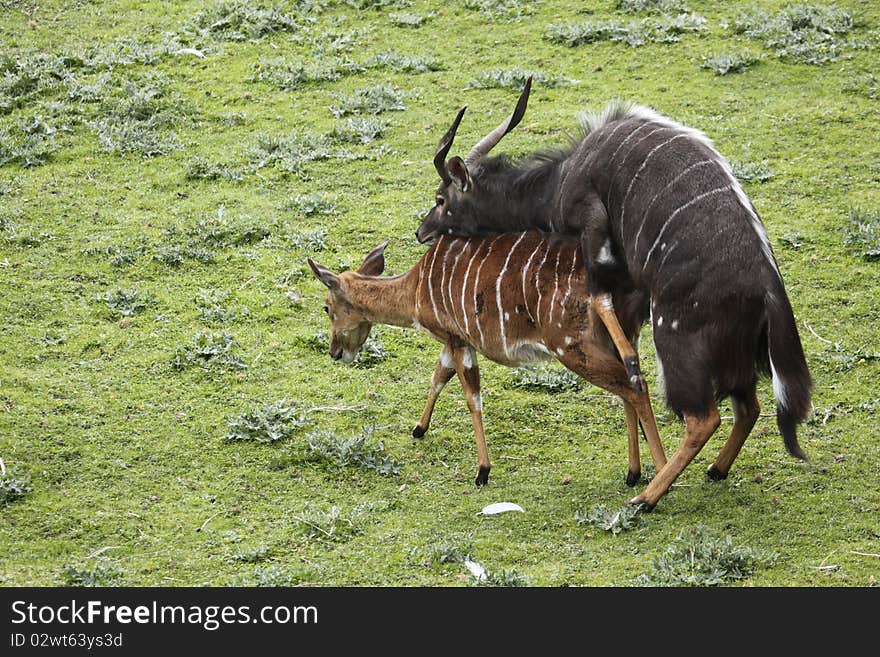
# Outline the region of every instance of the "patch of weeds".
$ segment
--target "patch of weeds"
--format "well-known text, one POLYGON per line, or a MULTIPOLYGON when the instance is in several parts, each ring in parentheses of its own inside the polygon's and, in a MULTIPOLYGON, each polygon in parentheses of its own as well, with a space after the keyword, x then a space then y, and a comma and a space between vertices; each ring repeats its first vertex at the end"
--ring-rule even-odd
POLYGON ((220 205, 216 214, 199 220, 195 225, 183 233, 192 241, 204 244, 213 248, 225 248, 236 247, 253 244, 269 237, 271 233, 270 229, 257 220, 245 215, 227 216, 224 206, 220 205))
POLYGON ((153 259, 166 265, 172 267, 178 267, 184 264, 188 258, 204 263, 210 263, 214 262, 214 253, 209 250, 202 248, 176 244, 162 244, 157 246, 153 255, 153 259))
POLYGON ((351 117, 346 120, 344 127, 336 127, 331 131, 330 135, 335 141, 355 143, 367 144, 384 136, 385 131, 387 127, 383 122, 378 119, 369 117, 351 117))
POLYGON ((308 230, 297 233, 290 236, 290 242, 293 247, 298 249, 302 249, 314 252, 326 250, 327 246, 326 238, 328 233, 328 229, 320 228, 322 229, 308 230))
POLYGON ((735 544, 730 536, 714 537, 701 527, 678 536, 662 555, 654 559, 649 573, 640 576, 637 580, 639 586, 714 586, 734 580, 748 578, 758 567, 772 564, 778 558, 776 554, 735 544))
POLYGON ((259 135, 250 150, 249 156, 255 171, 270 165, 289 173, 301 172, 307 163, 332 159, 366 159, 366 155, 356 154, 339 146, 337 141, 329 134, 303 133, 305 134, 292 134, 283 137, 266 135, 259 135))
POLYGON ((380 11, 390 8, 395 9, 401 9, 413 6, 411 0, 347 0, 347 4, 357 9, 370 9, 380 11))
POLYGON ((631 530, 640 524, 642 516, 636 507, 628 505, 616 510, 609 510, 603 505, 597 505, 589 511, 576 511, 575 518, 578 523, 594 526, 616 535, 624 531, 631 530))
POLYGON ((293 462, 322 462, 337 467, 356 467, 373 471, 381 475, 399 475, 402 464, 385 452, 384 443, 373 444, 369 440, 371 430, 365 428, 360 435, 346 438, 329 431, 314 432, 307 434, 305 447, 299 446, 294 447, 290 454, 293 462))
POLYGON ((249 120, 247 113, 243 111, 235 111, 222 114, 220 118, 224 125, 232 127, 246 124, 249 120))
POLYGON ((762 56, 746 51, 738 52, 724 52, 713 55, 704 59, 700 67, 711 70, 717 75, 721 76, 733 73, 738 73, 743 72, 751 66, 761 60, 762 56))
POLYGON ((80 78, 71 78, 67 85, 67 99, 75 102, 89 104, 101 102, 105 98, 112 93, 112 75, 108 72, 104 72, 99 75, 90 81, 85 81, 80 78))
POLYGON ((17 162, 22 168, 29 168, 43 165, 58 148, 55 138, 57 129, 45 121, 42 117, 36 116, 18 121, 16 130, 0 127, 0 166, 10 162, 17 162))
MULTIPOLYGON (((195 304, 199 311, 199 318, 201 322, 211 324, 228 323, 238 318, 239 312, 233 309, 225 308, 225 302, 229 299, 229 294, 224 292, 213 290, 200 290, 194 300, 195 304)), ((247 310, 245 308, 242 314, 246 314, 247 310)))
POLYGON ((108 246, 86 247, 81 250, 82 254, 88 256, 98 255, 107 257, 111 265, 116 266, 123 266, 133 263, 148 250, 144 246, 122 245, 106 245, 108 246))
POLYGON ((804 244, 803 237, 799 232, 795 232, 782 235, 778 239, 780 243, 789 248, 798 249, 804 244))
POLYGON ((68 338, 66 334, 60 331, 54 329, 50 329, 41 337, 40 342, 45 346, 49 347, 58 346, 66 343, 68 338))
POLYGON ((849 222, 845 232, 844 244, 858 251, 863 259, 873 261, 880 259, 880 212, 854 207, 849 210, 849 222))
POLYGON ((276 33, 297 33, 301 27, 296 15, 288 11, 283 3, 275 3, 267 6, 263 3, 255 3, 248 0, 225 0, 211 4, 197 13, 185 24, 184 32, 210 37, 216 40, 240 41, 249 40, 258 40, 276 33))
POLYGON ((515 569, 503 569, 499 571, 492 571, 486 570, 483 577, 474 578, 474 586, 479 587, 525 587, 529 585, 527 579, 515 569))
POLYGON ((137 290, 128 290, 120 288, 116 288, 96 297, 96 300, 104 302, 110 312, 111 319, 133 316, 140 313, 155 303, 151 294, 138 292, 137 290))
POLYGON ((285 398, 277 402, 264 405, 253 409, 241 415, 227 420, 228 430, 224 437, 225 441, 254 441, 264 443, 271 443, 288 438, 304 426, 309 423, 309 419, 299 407, 285 398))
POLYGON ((423 15, 407 12, 399 12, 390 15, 389 20, 395 27, 406 28, 420 28, 423 24, 435 15, 431 13, 423 15))
POLYGON ((130 37, 117 39, 110 43, 87 47, 73 55, 88 69, 96 70, 136 64, 147 65, 156 65, 165 57, 179 50, 183 46, 175 37, 168 35, 166 39, 159 43, 142 42, 130 37))
POLYGON ((244 174, 242 170, 226 164, 214 164, 203 158, 196 158, 188 163, 185 176, 189 180, 211 180, 242 181, 244 174))
POLYGON ((577 81, 560 76, 554 76, 538 71, 530 71, 515 67, 510 69, 503 70, 499 69, 481 72, 473 79, 467 83, 465 89, 478 89, 501 88, 521 91, 528 77, 533 75, 533 85, 551 88, 564 87, 573 85, 577 81))
POLYGON ((294 337, 293 344, 304 347, 309 350, 321 353, 326 353, 329 348, 330 339, 328 334, 324 331, 320 331, 310 336, 303 336, 299 335, 294 337))
POLYGON ((851 14, 832 5, 793 4, 787 6, 774 15, 758 10, 739 17, 733 24, 733 31, 754 40, 759 40, 779 58, 801 63, 820 65, 837 60, 847 48, 863 47, 867 44, 844 41, 843 37, 853 31, 858 26, 851 14))
MULTIPOLYGON (((330 215, 335 214, 337 206, 334 199, 322 193, 313 193, 309 194, 298 195, 294 197, 288 207, 305 216, 322 215, 330 215)), ((327 245, 323 240, 326 235, 326 229, 322 238, 322 248, 327 245)))
POLYGON ((255 70, 251 78, 252 81, 265 82, 285 91, 291 91, 296 90, 309 83, 334 81, 344 76, 362 72, 366 69, 361 65, 350 60, 337 58, 327 61, 323 60, 317 65, 307 65, 300 62, 293 62, 280 57, 270 59, 261 59, 255 66, 255 70))
POLYGON ((287 587, 295 585, 299 578, 297 574, 291 572, 287 569, 277 565, 272 564, 267 566, 256 566, 251 573, 237 577, 232 584, 233 586, 248 587, 246 586, 259 587, 287 587))
POLYGON ((544 367, 522 367, 513 369, 511 377, 507 386, 513 388, 522 388, 532 390, 538 390, 551 393, 556 393, 579 389, 584 381, 574 373, 567 369, 544 367))
POLYGON ((244 369, 248 366, 237 352, 239 346, 232 335, 225 332, 220 333, 210 332, 199 332, 189 343, 178 348, 172 360, 172 369, 181 370, 196 364, 204 368, 237 369, 244 369))
POLYGON ((331 107, 330 111, 337 118, 353 114, 370 114, 377 115, 387 111, 398 111, 405 110, 402 92, 386 85, 377 85, 369 87, 358 89, 353 94, 339 97, 340 105, 331 107))
POLYGON ((521 2, 518 0, 465 0, 465 7, 470 10, 479 12, 483 16, 488 19, 494 20, 511 21, 519 20, 531 14, 533 10, 530 5, 534 3, 521 2))
POLYGON ((760 162, 730 161, 732 172, 740 181, 747 182, 765 182, 773 177, 773 172, 767 167, 767 159, 760 162))
POLYGON ((860 76, 851 78, 843 84, 842 89, 845 93, 859 95, 872 100, 877 100, 880 96, 880 83, 874 74, 869 73, 860 76))
POLYGON ((687 8, 681 0, 616 0, 615 9, 630 14, 647 12, 665 14, 686 12, 687 8))
MULTIPOLYGON (((29 476, 22 474, 17 474, 11 470, 7 470, 4 465, 0 470, 0 507, 4 507, 17 500, 22 498, 32 491, 29 476)), ((0 465, 2 465, 2 460, 0 460, 0 465)))
POLYGON ((437 571, 442 565, 455 564, 461 565, 467 560, 473 560, 475 555, 474 546, 470 540, 465 543, 461 544, 439 543, 433 544, 423 551, 419 549, 413 550, 413 556, 415 556, 425 565, 437 571))
POLYGON ((127 80, 102 101, 99 118, 89 123, 97 135, 102 148, 107 152, 127 153, 132 152, 148 157, 160 156, 184 148, 181 140, 171 129, 181 124, 185 116, 184 112, 185 104, 182 98, 169 92, 168 78, 154 73, 139 79, 127 80))
POLYGON ((7 114, 18 108, 22 107, 60 85, 69 77, 68 62, 64 57, 42 53, 22 53, 16 56, 0 53, 0 114, 7 114))
POLYGON ((242 550, 238 550, 231 555, 229 559, 233 562, 242 563, 258 563, 266 560, 272 555, 270 550, 266 545, 261 545, 254 548, 242 550))
POLYGON ((430 56, 413 56, 403 55, 393 51, 391 52, 383 52, 376 55, 367 60, 365 66, 369 68, 384 69, 395 71, 411 73, 420 73, 443 70, 445 68, 441 62, 435 58, 430 56))
POLYGON ((369 368, 374 366, 388 358, 389 354, 384 345, 378 337, 373 336, 369 336, 364 343, 353 362, 354 367, 369 368))
POLYGON ((109 587, 120 586, 123 574, 118 567, 106 560, 97 560, 92 566, 67 565, 62 571, 61 575, 64 586, 83 587, 109 587))
POLYGON ((574 47, 600 41, 624 42, 634 48, 649 43, 669 43, 678 42, 683 34, 702 32, 706 30, 706 19, 694 13, 673 16, 649 17, 636 21, 625 23, 615 20, 602 20, 592 19, 581 22, 549 25, 544 37, 553 43, 574 47))
POLYGON ((333 505, 327 510, 316 509, 308 505, 300 514, 292 516, 294 521, 306 537, 323 541, 341 542, 347 540, 361 531, 365 513, 364 509, 359 506, 346 513, 339 506, 333 505))

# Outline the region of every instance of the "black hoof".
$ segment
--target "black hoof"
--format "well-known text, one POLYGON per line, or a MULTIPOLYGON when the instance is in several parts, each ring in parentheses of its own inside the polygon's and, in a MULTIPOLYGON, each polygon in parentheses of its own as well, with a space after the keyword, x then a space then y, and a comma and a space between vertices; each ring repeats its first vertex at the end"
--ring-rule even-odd
POLYGON ((719 469, 713 464, 708 467, 707 474, 708 478, 713 481, 719 481, 723 480, 727 478, 728 474, 727 472, 723 472, 719 469))
POLYGON ((490 468, 481 466, 479 469, 475 482, 476 487, 481 487, 488 484, 489 474, 490 468))
POLYGON ((421 438, 426 434, 426 429, 421 427, 420 425, 416 425, 412 431, 412 438, 421 438))
POLYGON ((643 501, 637 497, 628 501, 629 505, 638 507, 637 511, 645 513, 650 513, 656 506, 643 501))
POLYGON ((641 478, 641 472, 639 471, 634 472, 628 471, 626 478, 626 482, 625 482, 628 487, 632 487, 636 485, 641 478))

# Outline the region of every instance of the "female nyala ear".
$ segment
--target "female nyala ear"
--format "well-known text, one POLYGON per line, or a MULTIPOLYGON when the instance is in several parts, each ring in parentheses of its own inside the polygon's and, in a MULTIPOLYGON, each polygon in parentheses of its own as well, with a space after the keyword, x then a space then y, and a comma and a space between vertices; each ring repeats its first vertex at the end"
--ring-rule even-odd
POLYGON ((470 190, 472 186, 472 181, 465 162, 459 156, 455 156, 447 162, 447 169, 452 177, 458 184, 461 188, 462 192, 466 192, 470 190))
POLYGON ((356 272, 366 276, 380 276, 384 270, 385 265, 384 250, 391 240, 386 240, 384 243, 377 247, 368 254, 356 272))
POLYGON ((315 276, 327 287, 331 290, 338 290, 340 286, 338 277, 325 267, 315 262, 309 258, 306 259, 315 276))

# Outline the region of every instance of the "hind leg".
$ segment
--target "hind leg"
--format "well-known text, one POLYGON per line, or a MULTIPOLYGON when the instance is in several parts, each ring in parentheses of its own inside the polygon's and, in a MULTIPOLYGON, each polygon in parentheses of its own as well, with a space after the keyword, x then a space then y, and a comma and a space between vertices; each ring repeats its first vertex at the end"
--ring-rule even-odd
POLYGON ((637 413, 634 407, 628 402, 624 401, 628 440, 628 470, 626 480, 626 486, 633 487, 638 482, 641 477, 640 450, 638 440, 639 423, 637 413))
POLYGON ((734 419, 734 424, 727 440, 720 451, 715 461, 709 468, 707 474, 709 478, 715 481, 725 479, 728 475, 730 468, 755 424, 759 415, 760 408, 754 387, 747 395, 739 396, 731 396, 734 419))
POLYGON ((643 504, 646 510, 652 510, 662 496, 667 492, 674 481, 702 448, 720 424, 720 415, 716 406, 713 401, 705 416, 698 416, 685 414, 685 435, 679 447, 665 466, 658 473, 641 494, 631 500, 629 504, 643 504))

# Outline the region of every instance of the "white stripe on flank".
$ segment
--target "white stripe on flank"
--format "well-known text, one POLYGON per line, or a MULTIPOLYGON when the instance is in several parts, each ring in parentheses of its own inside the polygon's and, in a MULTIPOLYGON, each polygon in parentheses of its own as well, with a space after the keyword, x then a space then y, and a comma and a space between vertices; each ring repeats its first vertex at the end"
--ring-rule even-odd
POLYGON ((467 288, 467 282, 472 264, 479 250, 485 243, 485 241, 481 241, 474 249, 471 257, 468 263, 463 281, 462 281, 461 304, 462 312, 465 324, 465 335, 470 337, 469 330, 470 330, 468 318, 468 314, 465 307, 465 295, 467 288))
POLYGON ((718 163, 717 160, 711 159, 696 163, 686 168, 680 173, 669 183, 654 195, 642 216, 642 220, 633 242, 633 252, 637 254, 640 235, 645 224, 648 213, 653 206, 654 202, 664 193, 674 186, 679 180, 694 169, 712 163, 718 163))
POLYGON ((667 227, 677 214, 694 204, 710 196, 725 192, 731 190, 731 186, 727 185, 704 193, 697 196, 675 210, 666 221, 661 228, 654 243, 646 256, 641 270, 644 272, 647 264, 656 248, 660 242, 662 236, 667 227))
POLYGON ((619 129, 628 121, 630 117, 624 117, 618 121, 618 124, 604 140, 604 142, 610 141, 619 129))
POLYGON ((541 262, 535 272, 535 286, 538 292, 536 311, 536 319, 539 326, 542 326, 540 315, 540 310, 542 294, 541 286, 539 284, 540 274, 550 252, 550 244, 547 240, 547 249, 541 262))
POLYGON ((535 319, 530 310, 528 304, 528 298, 526 288, 526 283, 527 273, 534 256, 543 245, 543 241, 539 241, 537 246, 528 259, 523 270, 522 281, 522 290, 525 308, 530 319, 535 324, 535 319))
POLYGON ((479 315, 477 311, 477 292, 479 285, 479 279, 482 268, 486 260, 490 255, 494 247, 495 242, 504 234, 495 237, 489 245, 486 254, 477 269, 473 284, 473 307, 472 311, 475 319, 475 323, 480 335, 480 345, 483 346, 485 340, 479 319, 479 315))
POLYGON ((632 137, 643 128, 648 126, 651 122, 646 122, 641 124, 633 130, 630 133, 624 141, 620 143, 611 156, 608 160, 609 166, 613 163, 613 161, 617 154, 625 144, 629 142, 632 137))
POLYGON ((726 159, 722 157, 719 162, 731 181, 731 185, 740 203, 747 212, 753 229, 761 241, 762 246, 762 250, 767 260, 781 281, 781 274, 773 256, 772 251, 767 234, 751 203, 745 193, 726 159))
POLYGON ((621 206, 620 233, 622 236, 624 228, 624 220, 627 200, 634 184, 652 156, 662 147, 679 138, 687 136, 686 133, 679 133, 655 147, 646 155, 641 165, 634 175, 627 189, 621 206))
POLYGON ((575 244, 572 253, 572 262, 571 267, 567 281, 567 288, 560 305, 561 312, 560 315, 560 321, 565 316, 566 304, 572 290, 572 278, 576 268, 578 249, 580 248, 580 244, 575 244))
POLYGON ((523 232, 513 245, 508 253, 503 266, 496 281, 496 300, 498 311, 499 328, 502 341, 502 351, 506 356, 508 352, 504 316, 501 299, 501 282, 503 277, 506 272, 509 262, 513 253, 518 245, 523 239, 527 233, 523 232))
MULTIPOLYGON (((450 305, 452 309, 451 313, 457 327, 460 332, 466 335, 463 330, 459 322, 452 293, 452 286, 453 280, 460 258, 464 251, 464 243, 459 251, 453 263, 452 269, 450 273, 449 282, 447 287, 450 305)), ((445 296, 444 298, 444 308, 445 306, 445 296)))
POLYGON ((453 245, 460 240, 456 239, 452 240, 446 250, 442 263, 440 287, 439 291, 444 310, 445 317, 448 323, 450 316, 448 306, 444 292, 445 281, 446 277, 447 262, 452 250, 453 245))
POLYGON ((559 287, 559 266, 562 252, 562 248, 560 245, 557 255, 554 274, 554 291, 550 301, 548 325, 552 324, 553 316, 555 308, 555 301, 559 287))
POLYGON ((443 241, 444 237, 441 235, 438 239, 434 247, 434 251, 427 277, 428 281, 429 296, 431 300, 433 310, 438 327, 442 325, 439 316, 433 291, 433 270, 437 255, 443 241))
POLYGON ((416 293, 415 308, 415 314, 417 318, 420 317, 421 292, 422 288, 424 269, 427 258, 426 256, 420 259, 419 273, 416 293))

